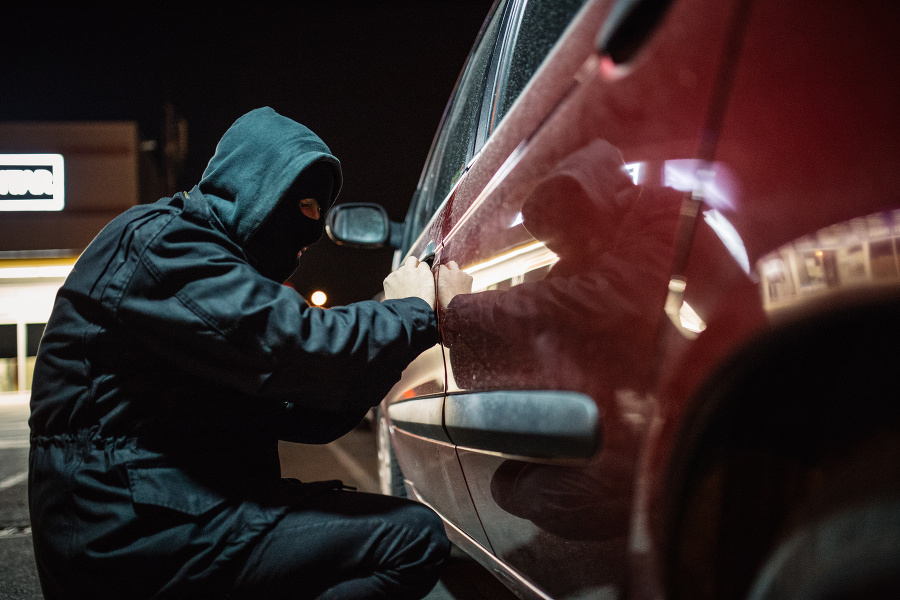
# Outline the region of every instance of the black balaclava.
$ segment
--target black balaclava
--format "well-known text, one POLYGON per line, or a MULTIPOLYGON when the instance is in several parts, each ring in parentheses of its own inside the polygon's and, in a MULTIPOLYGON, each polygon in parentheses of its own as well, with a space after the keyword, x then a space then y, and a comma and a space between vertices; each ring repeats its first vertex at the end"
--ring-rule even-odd
POLYGON ((325 214, 339 193, 342 182, 340 163, 320 138, 307 128, 265 106, 243 115, 224 134, 198 185, 199 190, 230 238, 243 249, 246 256, 263 275, 282 284, 295 268, 297 253, 321 237, 325 214), (320 221, 301 215, 299 204, 303 198, 316 198, 320 207, 320 221))
POLYGON ((281 199, 276 208, 248 240, 245 250, 254 266, 262 275, 279 283, 286 281, 297 267, 298 254, 321 238, 324 231, 325 214, 332 198, 333 179, 331 166, 319 161, 302 172, 281 199), (304 215, 300 207, 301 200, 314 197, 320 208, 320 218, 316 220, 304 215))

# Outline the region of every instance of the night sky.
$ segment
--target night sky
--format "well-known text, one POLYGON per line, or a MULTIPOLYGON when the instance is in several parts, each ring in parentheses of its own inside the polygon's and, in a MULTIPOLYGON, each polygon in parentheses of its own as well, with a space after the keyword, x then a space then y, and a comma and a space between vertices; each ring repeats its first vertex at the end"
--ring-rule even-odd
MULTIPOLYGON (((227 9, 211 11, 209 3, 187 8, 137 8, 128 4, 99 11, 18 3, 19 9, 4 8, 0 22, 0 121, 137 120, 142 140, 158 139, 167 101, 188 124, 188 155, 177 186, 187 190, 197 182, 221 135, 237 117, 254 108, 267 105, 313 129, 342 161, 345 183, 338 202, 376 202, 384 206, 393 220, 402 221, 446 102, 490 5, 491 1, 359 2, 294 2, 278 8, 234 3, 227 9)), ((295 279, 302 294, 321 288, 329 294, 329 306, 373 297, 390 267, 391 250, 368 251, 339 248, 326 238, 305 254, 295 279)))

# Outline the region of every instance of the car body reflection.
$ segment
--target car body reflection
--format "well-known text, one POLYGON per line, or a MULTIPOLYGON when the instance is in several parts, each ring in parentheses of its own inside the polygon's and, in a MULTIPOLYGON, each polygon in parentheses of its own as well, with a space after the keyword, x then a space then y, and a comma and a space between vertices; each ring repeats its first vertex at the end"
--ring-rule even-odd
POLYGON ((606 140, 595 139, 564 158, 536 184, 527 178, 518 185, 518 170, 509 176, 506 211, 521 203, 520 245, 491 262, 462 266, 476 277, 492 270, 509 276, 500 281, 482 280, 483 291, 455 298, 444 315, 442 329, 455 388, 463 392, 475 390, 571 390, 590 396, 601 414, 602 448, 588 460, 574 465, 494 456, 459 446, 468 472, 492 472, 476 501, 490 541, 506 561, 537 577, 544 587, 559 592, 621 584, 622 569, 595 569, 566 582, 553 573, 564 546, 578 546, 597 563, 616 564, 625 553, 636 461, 649 407, 643 405, 653 352, 653 341, 661 318, 683 192, 674 188, 635 183, 635 169, 626 169, 621 153, 606 140), (557 547, 537 561, 527 547, 557 547), (532 538, 518 540, 528 530, 532 538))
POLYGON ((765 308, 770 312, 775 313, 835 294, 852 292, 862 287, 894 285, 900 280, 900 256, 896 245, 900 234, 900 210, 880 212, 834 225, 788 244, 759 260, 757 268, 761 276, 760 285, 765 308))

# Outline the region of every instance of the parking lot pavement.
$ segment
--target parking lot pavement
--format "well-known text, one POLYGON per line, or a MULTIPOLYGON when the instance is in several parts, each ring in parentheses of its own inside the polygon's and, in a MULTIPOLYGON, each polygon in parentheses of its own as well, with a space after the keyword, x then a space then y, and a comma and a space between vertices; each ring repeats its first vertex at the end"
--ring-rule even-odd
POLYGON ((33 558, 32 543, 27 501, 28 429, 27 423, 28 413, 28 395, 0 395, 0 600, 39 600, 43 597, 40 590, 33 558))
MULTIPOLYGON (((27 504, 28 418, 28 395, 0 397, 0 600, 40 600, 42 596, 34 563, 31 532, 27 504)), ((307 481, 326 479, 341 479, 346 484, 367 492, 377 492, 375 441, 371 429, 364 424, 332 444, 311 446, 285 443, 279 445, 284 475, 307 481)), ((425 600, 505 600, 515 598, 497 580, 476 563, 460 553, 455 553, 442 579, 425 600)))

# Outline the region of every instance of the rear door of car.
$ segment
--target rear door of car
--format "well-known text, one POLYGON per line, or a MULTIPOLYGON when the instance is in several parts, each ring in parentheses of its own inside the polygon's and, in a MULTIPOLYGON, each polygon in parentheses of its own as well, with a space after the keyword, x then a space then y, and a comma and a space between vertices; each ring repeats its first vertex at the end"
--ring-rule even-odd
MULTIPOLYGON (((443 218, 439 261, 455 261, 474 277, 474 294, 461 298, 440 314, 448 379, 443 411, 443 428, 456 451, 470 493, 488 541, 495 554, 528 584, 555 598, 618 594, 624 586, 636 466, 644 434, 656 408, 652 393, 657 341, 661 327, 673 328, 688 338, 695 323, 689 306, 665 307, 674 298, 669 287, 676 251, 687 243, 677 232, 689 231, 691 191, 697 188, 700 157, 722 55, 729 32, 733 5, 715 0, 687 0, 672 2, 617 1, 589 3, 550 59, 511 107, 508 118, 492 120, 486 143, 443 218), (594 41, 598 31, 608 53, 596 54, 594 41)), ((524 16, 517 44, 528 45, 527 20, 524 16)), ((500 98, 505 81, 498 77, 494 96, 500 98)), ((508 74, 516 70, 502 63, 498 72, 508 74)), ((515 49, 506 58, 516 61, 515 49)))

